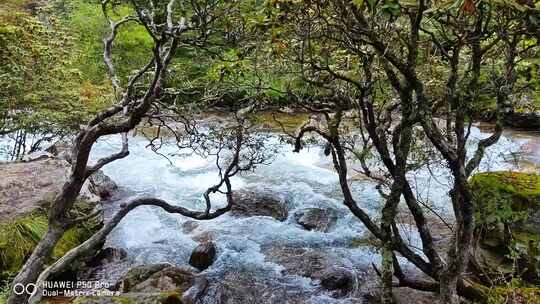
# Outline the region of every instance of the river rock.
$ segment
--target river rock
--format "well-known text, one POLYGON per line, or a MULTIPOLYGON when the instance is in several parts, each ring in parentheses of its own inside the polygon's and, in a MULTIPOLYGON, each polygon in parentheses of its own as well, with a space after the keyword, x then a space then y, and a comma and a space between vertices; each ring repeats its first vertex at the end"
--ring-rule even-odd
POLYGON ((70 163, 71 161, 71 148, 72 146, 70 142, 66 140, 59 140, 47 148, 45 151, 51 154, 56 158, 59 159, 64 160, 70 163))
POLYGON ((192 270, 186 268, 176 267, 166 263, 164 264, 154 264, 138 266, 130 269, 116 285, 117 289, 122 292, 153 292, 174 291, 183 292, 191 288, 194 282, 195 274, 192 270))
POLYGON ((200 276, 196 276, 198 277, 195 277, 190 288, 182 294, 182 298, 181 299, 183 304, 193 304, 197 303, 200 298, 207 292, 209 284, 208 280, 205 278, 200 276))
POLYGON ((321 286, 329 290, 347 290, 351 287, 353 280, 352 273, 346 269, 338 267, 339 268, 330 268, 325 270, 320 276, 321 286))
POLYGON ((129 291, 134 292, 155 292, 170 291, 185 292, 192 287, 194 280, 194 273, 190 270, 173 266, 169 266, 151 275, 145 280, 132 287, 129 291))
POLYGON ((88 187, 90 192, 98 196, 103 200, 106 200, 112 197, 117 191, 118 187, 114 181, 110 177, 106 175, 100 170, 91 175, 88 181, 88 187))
POLYGON ((189 260, 189 264, 195 267, 200 270, 204 270, 211 266, 216 256, 216 248, 213 242, 206 242, 198 245, 193 251, 191 255, 189 260))
POLYGON ((99 281, 108 283, 112 286, 122 278, 122 274, 124 273, 126 268, 132 264, 132 260, 129 258, 127 253, 124 249, 120 248, 107 247, 100 250, 85 263, 77 267, 76 272, 77 272, 76 276, 79 281, 99 281))
POLYGON ((275 196, 268 193, 242 190, 233 193, 234 204, 231 209, 231 214, 238 216, 242 216, 246 217, 253 216, 267 216, 272 217, 280 221, 284 221, 288 217, 287 203, 284 201, 276 198, 275 196))
POLYGON ((309 208, 307 208, 296 211, 294 215, 296 222, 308 230, 313 230, 317 231, 326 232, 335 224, 337 220, 337 215, 334 209, 309 208))
POLYGON ((322 287, 328 290, 334 291, 333 296, 342 296, 351 292, 354 288, 354 284, 355 278, 353 272, 338 258, 324 251, 308 248, 286 247, 279 247, 275 246, 265 251, 265 261, 272 262, 283 266, 285 274, 292 274, 310 278, 319 281, 322 287))

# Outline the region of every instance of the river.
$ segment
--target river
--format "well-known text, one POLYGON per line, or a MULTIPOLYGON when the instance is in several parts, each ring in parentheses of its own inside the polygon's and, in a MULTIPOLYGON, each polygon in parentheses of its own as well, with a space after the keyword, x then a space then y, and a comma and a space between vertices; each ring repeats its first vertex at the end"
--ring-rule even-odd
MULTIPOLYGON (((262 165, 252 172, 232 178, 233 189, 255 189, 269 191, 287 202, 290 216, 282 222, 269 217, 254 217, 240 218, 226 214, 214 220, 200 222, 196 229, 188 233, 182 233, 182 225, 190 219, 177 215, 171 215, 157 208, 143 207, 135 210, 127 216, 108 238, 106 246, 124 248, 128 254, 128 261, 114 269, 109 269, 95 276, 113 281, 129 267, 141 264, 165 262, 187 267, 190 253, 199 243, 193 239, 212 238, 217 246, 218 256, 213 265, 204 272, 211 282, 210 286, 226 285, 231 273, 239 274, 250 279, 240 284, 253 284, 251 297, 272 295, 274 302, 348 303, 354 296, 354 291, 349 297, 335 299, 319 288, 318 283, 307 278, 284 272, 284 267, 265 259, 265 250, 274 247, 314 248, 339 259, 360 276, 371 263, 378 263, 377 251, 371 247, 355 245, 369 236, 362 224, 342 205, 337 176, 331 169, 331 161, 318 146, 310 146, 298 153, 293 153, 290 145, 279 145, 279 152, 269 165, 262 165), (338 215, 337 224, 327 233, 306 230, 296 223, 293 215, 295 211, 307 207, 334 208, 338 215)), ((217 171, 214 165, 214 159, 206 159, 193 155, 170 156, 178 152, 174 147, 163 147, 162 153, 169 155, 169 161, 146 148, 147 141, 141 137, 131 137, 130 142, 130 156, 106 166, 104 170, 122 189, 123 196, 108 205, 111 213, 121 202, 137 196, 154 196, 185 207, 201 210, 204 206, 202 193, 217 181, 217 171)), ((497 144, 490 148, 480 167, 481 172, 505 169, 536 171, 540 162, 540 137, 536 134, 509 130, 505 132, 497 144)), ((437 207, 447 219, 450 213, 447 192, 451 179, 442 161, 409 173, 409 177, 420 197, 426 202, 437 207)), ((381 204, 381 199, 372 182, 364 179, 352 177, 351 183, 354 194, 361 207, 374 215, 381 204)), ((119 137, 111 137, 96 144, 92 155, 94 159, 119 150, 119 137)), ((413 246, 421 246, 415 234, 403 224, 404 231, 413 246)), ((489 135, 484 129, 474 126, 470 137, 478 139, 489 135)), ((215 196, 212 201, 218 206, 225 204, 224 196, 215 196)), ((204 299, 205 303, 214 303, 210 295, 204 299)), ((271 143, 278 144, 277 136, 271 143)))

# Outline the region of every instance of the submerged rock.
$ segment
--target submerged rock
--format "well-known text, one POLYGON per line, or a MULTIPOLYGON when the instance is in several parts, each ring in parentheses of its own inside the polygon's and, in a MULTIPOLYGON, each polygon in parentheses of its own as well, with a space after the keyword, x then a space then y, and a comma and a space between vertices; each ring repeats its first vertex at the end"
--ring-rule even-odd
POLYGON ((199 223, 193 220, 188 220, 181 225, 182 231, 182 232, 187 234, 192 232, 197 228, 199 227, 199 223))
POLYGON ((199 276, 198 276, 194 278, 192 286, 186 291, 183 294, 181 299, 183 304, 193 304, 197 303, 200 298, 207 292, 209 284, 208 280, 206 278, 199 276))
POLYGON ((313 303, 311 300, 312 294, 301 289, 291 288, 288 286, 281 284, 273 278, 262 276, 249 272, 239 270, 227 272, 222 274, 217 278, 210 280, 210 284, 205 294, 198 303, 227 304, 273 304, 277 303, 304 304, 313 303))
POLYGON ((211 231, 205 231, 195 234, 192 238, 194 241, 202 243, 211 242, 215 240, 216 236, 216 232, 209 230, 211 231))
POLYGON ((189 264, 195 267, 200 270, 204 270, 213 264, 214 260, 216 256, 216 248, 213 242, 204 242, 206 243, 199 244, 192 252, 189 260, 189 264))
POLYGON ((337 258, 324 251, 308 248, 284 247, 273 247, 265 251, 266 261, 272 262, 283 266, 285 274, 292 274, 310 278, 319 281, 321 286, 328 290, 335 291, 333 296, 342 296, 354 290, 355 286, 355 276, 351 270, 337 258))
POLYGON ((337 215, 334 209, 308 208, 305 209, 301 209, 294 213, 295 220, 303 227, 308 230, 313 230, 317 231, 326 232, 335 224, 337 220, 337 215))
POLYGON ((285 201, 276 198, 272 195, 268 193, 242 190, 233 193, 234 204, 231 209, 231 214, 238 216, 242 216, 246 217, 253 216, 267 216, 272 217, 280 221, 284 221, 288 215, 287 205, 285 201))
POLYGON ((164 292, 162 293, 129 293, 123 294, 119 296, 103 296, 83 297, 79 297, 75 299, 70 303, 75 304, 187 304, 190 302, 183 302, 181 293, 175 292, 164 292))

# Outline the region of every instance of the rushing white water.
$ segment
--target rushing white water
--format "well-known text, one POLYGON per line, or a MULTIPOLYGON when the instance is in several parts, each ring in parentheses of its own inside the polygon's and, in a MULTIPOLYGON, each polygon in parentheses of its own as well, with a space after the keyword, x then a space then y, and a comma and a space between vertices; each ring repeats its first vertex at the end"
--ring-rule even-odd
MULTIPOLYGON (((269 217, 253 217, 239 218, 226 214, 213 220, 201 221, 196 229, 188 233, 182 233, 182 224, 191 219, 178 215, 173 215, 152 207, 140 207, 129 214, 109 236, 106 246, 126 248, 129 258, 128 265, 99 274, 102 278, 114 280, 129 266, 150 263, 167 262, 187 267, 190 253, 199 243, 193 239, 211 234, 218 250, 217 260, 204 272, 214 285, 231 273, 242 273, 250 278, 254 286, 279 297, 274 303, 290 302, 327 303, 343 302, 347 304, 347 299, 334 299, 319 288, 317 283, 300 276, 282 274, 283 266, 265 261, 265 250, 272 247, 303 247, 316 248, 341 259, 352 270, 361 273, 372 263, 378 263, 377 253, 373 248, 353 246, 355 240, 366 238, 368 234, 364 226, 341 203, 341 194, 336 174, 331 168, 331 161, 318 146, 308 146, 299 153, 293 153, 291 146, 280 144, 278 156, 268 165, 260 165, 255 171, 237 176, 231 180, 235 190, 251 188, 268 191, 287 201, 289 213, 287 220, 281 222, 269 217), (338 214, 338 223, 327 233, 306 230, 296 223, 293 215, 296 210, 308 207, 334 208, 338 214)), ((131 137, 130 142, 130 156, 105 166, 104 170, 122 189, 122 196, 116 201, 108 203, 109 214, 122 202, 138 196, 153 196, 187 208, 201 210, 205 207, 202 194, 208 187, 216 183, 218 177, 214 159, 207 159, 194 155, 178 155, 178 151, 172 146, 165 146, 160 152, 169 156, 169 161, 146 148, 147 141, 140 137, 131 137)), ((490 147, 480 166, 480 171, 491 171, 503 169, 524 169, 524 164, 540 164, 540 138, 537 134, 506 131, 496 145, 490 147)), ((419 198, 446 214, 450 214, 447 191, 452 180, 444 162, 439 161, 409 173, 409 178, 419 198)), ((381 204, 381 199, 373 183, 363 179, 351 178, 353 194, 362 208, 374 215, 381 204)), ((96 159, 118 151, 120 147, 119 137, 111 137, 96 143, 91 158, 96 159)), ((403 225, 403 231, 414 246, 421 247, 417 236, 409 226, 403 225)), ((474 126, 471 131, 471 138, 479 139, 490 135, 474 126)), ((224 196, 216 195, 211 197, 215 207, 226 203, 224 196)), ((0 138, 0 147, 9 146, 9 138, 0 138)), ((279 144, 275 137, 271 143, 279 144)))
MULTIPOLYGON (((279 149, 280 153, 270 165, 261 165, 253 172, 234 177, 232 181, 234 189, 253 188, 271 191, 288 202, 289 216, 283 223, 268 217, 237 218, 227 214, 213 220, 200 222, 198 228, 188 234, 182 233, 182 224, 190 219, 177 215, 172 215, 152 207, 139 208, 127 216, 108 238, 108 245, 126 249, 134 264, 168 262, 183 266, 187 265, 190 253, 197 244, 193 236, 211 233, 218 248, 218 257, 215 263, 205 271, 208 277, 213 277, 218 281, 226 274, 232 272, 243 272, 286 295, 292 292, 303 294, 313 302, 324 303, 337 301, 320 292, 315 292, 316 283, 298 276, 281 274, 282 266, 265 261, 263 249, 273 246, 287 246, 321 248, 347 261, 353 269, 360 271, 372 262, 377 263, 377 254, 373 248, 351 246, 352 240, 366 237, 367 233, 362 224, 342 205, 337 176, 331 169, 330 159, 324 155, 319 147, 311 146, 298 153, 292 153, 292 147, 283 144, 279 149), (327 233, 307 231, 296 224, 293 215, 295 210, 307 207, 335 208, 339 214, 337 224, 327 233)), ((202 193, 217 181, 217 171, 214 166, 214 159, 206 159, 196 156, 171 156, 169 161, 146 148, 147 142, 141 138, 130 138, 130 156, 107 166, 104 171, 129 193, 123 200, 142 195, 162 198, 172 203, 199 210, 204 207, 202 193)), ((512 160, 519 153, 526 153, 522 157, 534 163, 539 161, 540 152, 527 146, 538 144, 538 137, 519 136, 506 132, 496 145, 490 148, 480 167, 481 171, 516 168, 512 160)), ((443 161, 408 174, 420 197, 449 214, 447 192, 451 179, 443 161)), ((382 202, 372 182, 353 179, 351 183, 354 194, 361 207, 373 215, 382 202)), ((111 138, 100 142, 95 146, 93 157, 104 156, 119 150, 119 138, 111 138)), ((404 230, 414 245, 421 246, 417 236, 404 225, 404 230)), ((490 135, 475 127, 471 131, 471 138, 478 139, 490 135)), ((219 206, 225 203, 224 197, 215 196, 212 201, 219 206)), ((172 147, 166 147, 160 152, 173 155, 177 151, 172 147)))

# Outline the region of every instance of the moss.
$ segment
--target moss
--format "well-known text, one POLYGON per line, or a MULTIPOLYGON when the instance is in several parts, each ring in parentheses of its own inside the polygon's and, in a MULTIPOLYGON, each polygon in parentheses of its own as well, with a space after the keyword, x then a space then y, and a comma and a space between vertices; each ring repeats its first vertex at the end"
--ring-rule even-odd
POLYGON ((473 176, 470 182, 472 187, 482 190, 487 188, 491 191, 496 191, 502 193, 520 197, 529 201, 534 202, 536 198, 540 197, 540 175, 508 171, 503 171, 499 172, 494 172, 480 173, 473 176))
POLYGON ((24 262, 26 258, 32 251, 34 247, 47 230, 47 222, 45 216, 33 214, 0 224, 0 268, 3 274, 16 272, 24 262))
MULTIPOLYGON (((43 210, 37 210, 31 214, 7 221, 0 224, 0 278, 5 278, 10 276, 17 272, 31 253, 36 245, 47 231, 47 219, 43 210)), ((90 222, 81 224, 67 231, 56 246, 53 252, 53 259, 61 257, 68 251, 81 243, 90 237, 99 227, 99 223, 90 220, 90 222)))
POLYGON ((278 113, 270 111, 265 111, 256 113, 251 117, 251 121, 256 124, 260 125, 265 128, 278 132, 282 131, 282 125, 286 132, 293 132, 308 120, 309 116, 305 113, 298 113, 292 114, 282 113, 278 113))
POLYGON ((492 304, 520 303, 535 304, 540 304, 540 287, 524 287, 506 286, 504 287, 496 287, 490 290, 487 297, 487 303, 492 304))
POLYGON ((470 181, 471 187, 475 196, 476 212, 476 218, 479 224, 493 224, 497 222, 514 222, 526 218, 531 207, 536 208, 540 207, 540 175, 507 171, 498 172, 480 173, 473 176, 470 181))

